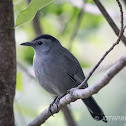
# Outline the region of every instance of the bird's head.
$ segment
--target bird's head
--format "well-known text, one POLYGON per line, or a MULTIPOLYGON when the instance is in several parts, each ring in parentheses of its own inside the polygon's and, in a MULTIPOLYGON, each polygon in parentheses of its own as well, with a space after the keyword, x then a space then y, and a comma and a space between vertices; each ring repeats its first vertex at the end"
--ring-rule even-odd
POLYGON ((27 46, 31 46, 34 50, 36 54, 44 53, 49 51, 52 47, 60 44, 58 40, 52 36, 47 34, 42 34, 44 35, 40 35, 34 38, 32 41, 23 43, 20 45, 27 46))

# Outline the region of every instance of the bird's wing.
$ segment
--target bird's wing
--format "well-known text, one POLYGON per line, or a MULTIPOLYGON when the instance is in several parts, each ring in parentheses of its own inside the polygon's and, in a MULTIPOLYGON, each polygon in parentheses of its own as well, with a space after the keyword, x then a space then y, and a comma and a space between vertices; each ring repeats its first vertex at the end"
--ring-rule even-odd
MULTIPOLYGON (((77 83, 78 86, 85 78, 84 74, 78 61, 68 50, 64 48, 65 50, 64 57, 64 61, 65 63, 64 68, 66 68, 66 71, 69 77, 73 82, 77 83)), ((89 85, 86 84, 84 88, 85 88, 89 85)))

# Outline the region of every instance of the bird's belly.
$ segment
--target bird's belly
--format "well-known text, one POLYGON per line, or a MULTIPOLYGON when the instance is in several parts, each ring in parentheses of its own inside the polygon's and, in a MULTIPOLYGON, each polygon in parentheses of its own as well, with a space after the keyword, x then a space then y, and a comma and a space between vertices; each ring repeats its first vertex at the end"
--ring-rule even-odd
POLYGON ((51 73, 47 73, 49 74, 45 73, 43 74, 43 78, 41 82, 40 83, 41 86, 50 93, 54 95, 62 96, 63 95, 66 93, 67 93, 67 88, 64 87, 64 82, 63 81, 59 81, 61 80, 57 77, 60 77, 56 75, 58 74, 54 72, 56 71, 51 71, 51 73))

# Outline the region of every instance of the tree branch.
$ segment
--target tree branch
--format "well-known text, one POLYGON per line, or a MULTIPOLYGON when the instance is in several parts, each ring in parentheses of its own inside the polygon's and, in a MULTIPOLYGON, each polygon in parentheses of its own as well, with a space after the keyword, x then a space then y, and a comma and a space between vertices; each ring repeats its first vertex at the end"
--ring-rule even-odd
MULTIPOLYGON (((118 36, 120 31, 118 27, 117 26, 108 13, 104 7, 99 0, 93 0, 94 2, 97 6, 107 21, 111 27, 114 31, 117 36, 118 36)), ((125 46, 126 46, 126 38, 123 34, 121 39, 125 46)))
MULTIPOLYGON (((66 95, 62 98, 60 100, 58 104, 58 108, 57 110, 57 106, 54 104, 51 109, 52 113, 55 113, 59 112, 62 108, 68 104, 69 104, 74 101, 81 98, 82 99, 87 98, 93 95, 94 94, 98 93, 99 89, 100 90, 108 84, 114 76, 122 70, 126 65, 126 55, 125 55, 119 59, 117 63, 116 63, 110 68, 108 70, 100 80, 96 83, 92 85, 87 88, 83 89, 79 89, 75 88, 70 93, 66 95)), ((50 111, 49 113, 49 108, 46 109, 39 115, 29 124, 27 125, 30 126, 38 126, 44 123, 51 115, 50 111)))

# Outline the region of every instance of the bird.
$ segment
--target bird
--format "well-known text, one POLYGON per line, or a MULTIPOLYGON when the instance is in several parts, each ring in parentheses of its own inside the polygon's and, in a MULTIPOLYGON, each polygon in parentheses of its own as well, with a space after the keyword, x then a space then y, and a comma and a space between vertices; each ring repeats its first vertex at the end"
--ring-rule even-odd
MULTIPOLYGON (((50 35, 46 34, 41 34, 43 35, 36 36, 32 41, 23 43, 20 45, 26 46, 30 46, 34 49, 33 66, 36 78, 40 84, 46 91, 55 96, 59 96, 60 97, 65 95, 63 94, 67 94, 67 91, 78 86, 85 78, 85 76, 83 72, 79 62, 71 52, 62 46, 58 39, 50 35)), ((91 97, 84 99, 82 99, 90 113, 93 118, 98 121, 101 120, 105 122, 107 122, 107 120, 104 114, 104 113, 93 97, 92 95, 91 97)), ((82 88, 87 88, 88 86, 88 84, 84 84, 86 85, 82 88)))

